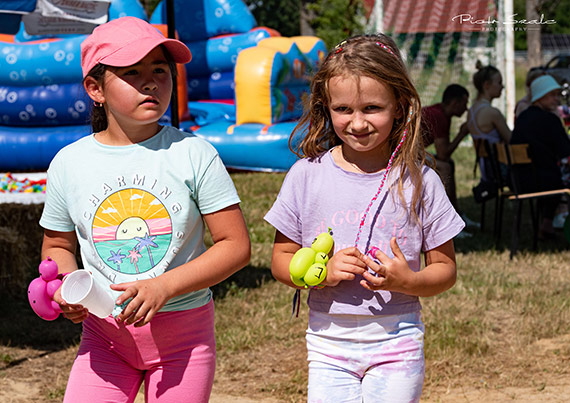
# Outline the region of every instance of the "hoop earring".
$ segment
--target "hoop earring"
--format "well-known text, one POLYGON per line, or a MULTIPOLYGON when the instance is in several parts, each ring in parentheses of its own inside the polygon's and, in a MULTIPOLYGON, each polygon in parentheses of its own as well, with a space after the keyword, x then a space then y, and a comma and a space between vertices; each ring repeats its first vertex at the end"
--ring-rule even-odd
POLYGON ((98 102, 93 101, 93 106, 98 108, 102 108, 103 106, 103 104, 98 102))

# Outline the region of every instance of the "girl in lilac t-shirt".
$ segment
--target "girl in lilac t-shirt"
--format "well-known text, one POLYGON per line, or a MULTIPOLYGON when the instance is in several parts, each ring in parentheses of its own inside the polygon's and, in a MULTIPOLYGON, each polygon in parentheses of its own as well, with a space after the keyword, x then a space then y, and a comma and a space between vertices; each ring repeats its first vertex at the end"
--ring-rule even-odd
POLYGON ((308 300, 310 309, 307 341, 309 368, 308 397, 309 402, 336 402, 341 395, 346 402, 419 401, 424 380, 423 325, 421 318, 419 298, 438 294, 452 287, 456 278, 455 252, 452 239, 465 225, 450 203, 438 175, 425 164, 419 128, 421 104, 395 43, 386 35, 355 36, 336 46, 313 78, 309 108, 295 131, 307 130, 296 151, 303 158, 290 169, 275 203, 264 218, 277 229, 271 270, 276 279, 296 289, 289 275, 289 264, 297 249, 310 246, 317 235, 331 228, 334 240, 334 253, 327 264, 327 274, 320 288, 311 288, 308 300), (425 268, 421 267, 421 253, 425 255, 425 268))

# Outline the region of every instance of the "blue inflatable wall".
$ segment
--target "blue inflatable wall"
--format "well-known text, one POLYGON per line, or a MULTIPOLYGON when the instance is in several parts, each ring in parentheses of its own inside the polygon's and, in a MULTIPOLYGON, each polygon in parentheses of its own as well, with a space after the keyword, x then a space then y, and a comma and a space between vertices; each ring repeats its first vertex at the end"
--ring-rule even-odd
MULTIPOLYGON (((250 30, 256 26, 256 21, 243 1, 239 0, 195 0, 191 1, 183 0, 173 0, 174 7, 177 12, 175 16, 175 27, 180 39, 185 43, 209 39, 209 38, 220 35, 234 33, 244 33, 250 30)), ((167 24, 166 6, 166 2, 162 1, 157 7, 153 13, 150 22, 156 24, 167 24)))
MULTIPOLYGON (((277 32, 267 27, 257 27, 254 18, 242 0, 174 0, 177 36, 190 48, 193 54, 192 62, 186 65, 185 95, 191 100, 187 105, 193 118, 180 123, 181 128, 206 139, 215 146, 227 167, 266 171, 286 171, 297 158, 289 149, 289 137, 296 122, 284 120, 300 116, 299 100, 308 90, 308 79, 303 75, 322 59, 323 52, 321 43, 311 51, 295 49, 274 55, 277 62, 270 62, 264 68, 269 69, 270 98, 264 101, 270 103, 269 120, 249 120, 242 124, 236 124, 236 64, 242 51, 257 47, 262 41, 281 36, 277 32), (295 78, 296 60, 301 61, 303 79, 295 78), (278 77, 290 77, 284 81, 278 77)), ((26 34, 21 23, 19 32, 6 42, 0 42, 0 171, 46 170, 53 157, 62 147, 92 132, 88 122, 91 104, 81 85, 80 46, 86 35, 34 36, 26 34)), ((166 3, 161 1, 149 20, 138 0, 112 0, 109 12, 110 19, 128 15, 148 20, 154 24, 166 24, 166 3)), ((160 123, 169 124, 170 111, 160 123)), ((246 90, 245 97, 257 102, 255 93, 248 96, 246 90)))

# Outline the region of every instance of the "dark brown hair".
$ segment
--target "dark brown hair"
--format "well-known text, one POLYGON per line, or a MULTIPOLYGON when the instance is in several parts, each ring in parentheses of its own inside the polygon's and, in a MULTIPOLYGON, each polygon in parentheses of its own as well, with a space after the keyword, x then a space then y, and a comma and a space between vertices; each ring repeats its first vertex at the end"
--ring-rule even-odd
MULTIPOLYGON (((91 103, 91 107, 90 120, 93 133, 97 133, 107 129, 108 123, 106 112, 104 106, 97 106, 93 103, 91 103)), ((85 78, 89 76, 93 78, 103 86, 105 73, 111 67, 103 64, 96 64, 89 72, 83 80, 84 83, 85 78)), ((173 81, 177 75, 177 67, 172 56, 164 45, 159 45, 163 52, 168 63, 173 81)))

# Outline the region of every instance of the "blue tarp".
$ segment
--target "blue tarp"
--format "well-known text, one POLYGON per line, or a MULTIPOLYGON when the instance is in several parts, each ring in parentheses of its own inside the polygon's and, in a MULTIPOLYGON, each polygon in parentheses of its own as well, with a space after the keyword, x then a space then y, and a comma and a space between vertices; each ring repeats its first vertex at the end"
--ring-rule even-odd
POLYGON ((96 26, 108 21, 109 8, 111 0, 88 0, 64 2, 60 0, 0 0, 0 33, 15 35, 21 31, 22 21, 27 35, 90 34, 96 26))
POLYGON ((2 11, 13 12, 11 11, 22 13, 33 12, 36 7, 37 0, 0 0, 0 10, 2 11))
POLYGON ((37 0, 0 0, 0 33, 14 35, 20 30, 20 24, 23 14, 29 13, 35 11, 37 0))

